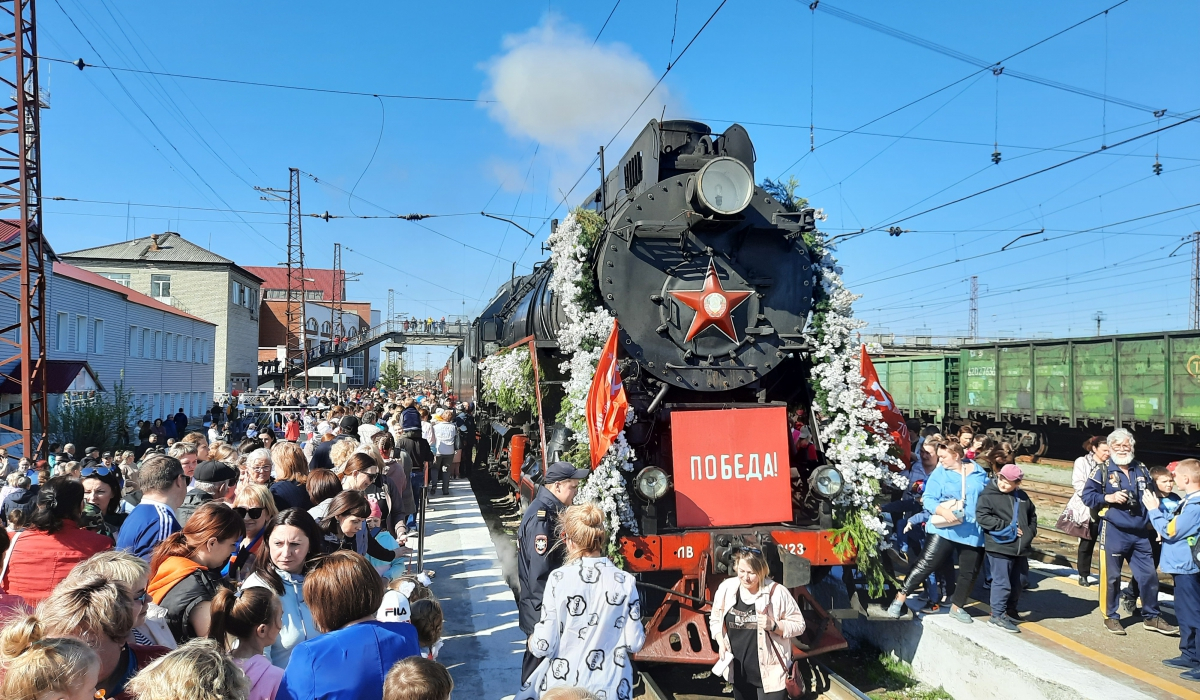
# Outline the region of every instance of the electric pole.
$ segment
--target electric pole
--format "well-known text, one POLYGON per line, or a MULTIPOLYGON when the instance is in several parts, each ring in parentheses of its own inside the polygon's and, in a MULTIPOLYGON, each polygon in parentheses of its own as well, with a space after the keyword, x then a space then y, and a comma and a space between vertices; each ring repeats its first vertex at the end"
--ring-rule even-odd
MULTIPOLYGON (((394 289, 388 289, 388 304, 386 322, 388 331, 392 331, 392 323, 394 319, 394 289)), ((387 354, 387 362, 392 363, 393 353, 389 350, 387 354)))
POLYGON ((1105 318, 1105 314, 1101 311, 1097 311, 1093 318, 1096 323, 1096 336, 1101 336, 1101 323, 1105 318))
POLYGON ((4 155, 0 160, 0 213, 16 234, 0 245, 0 280, 16 279, 19 291, 3 293, 18 304, 13 322, 0 328, 0 365, 18 364, 6 377, 20 386, 20 404, 0 412, 0 447, 7 448, 21 444, 22 456, 34 459, 43 456, 49 422, 46 400, 47 348, 45 329, 45 242, 43 237, 40 165, 40 91, 37 64, 36 17, 34 0, 0 0, 0 23, 11 18, 13 32, 0 31, 0 63, 6 67, 0 75, 7 88, 0 94, 0 150, 4 155), (34 431, 42 431, 42 437, 35 446, 34 431))
POLYGON ((306 391, 308 387, 308 375, 305 302, 306 292, 302 239, 302 218, 300 204, 300 178, 298 169, 289 167, 289 189, 285 192, 275 188, 254 187, 264 195, 259 198, 268 201, 286 201, 288 205, 288 237, 286 271, 285 332, 283 368, 283 389, 289 385, 294 363, 302 364, 306 391))
MULTIPOLYGON (((331 332, 332 338, 341 338, 341 345, 345 345, 344 329, 341 329, 343 310, 343 303, 345 294, 344 283, 345 278, 341 268, 341 243, 335 243, 333 257, 333 284, 331 309, 331 332)), ((338 376, 341 369, 341 361, 340 356, 335 356, 334 363, 335 389, 340 392, 340 380, 338 376)))
POLYGON ((973 275, 970 280, 969 328, 968 331, 969 340, 973 342, 978 338, 978 277, 973 275))
POLYGON ((1200 231, 1192 233, 1192 264, 1190 319, 1190 329, 1195 330, 1200 329, 1200 231))

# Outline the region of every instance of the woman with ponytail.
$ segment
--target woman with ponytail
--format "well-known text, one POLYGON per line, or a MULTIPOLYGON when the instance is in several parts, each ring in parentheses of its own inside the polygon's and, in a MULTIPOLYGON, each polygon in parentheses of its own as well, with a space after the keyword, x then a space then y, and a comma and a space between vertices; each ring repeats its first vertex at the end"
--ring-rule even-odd
POLYGON ((40 700, 47 698, 66 700, 91 700, 95 695, 100 664, 96 653, 83 642, 72 638, 42 638, 36 626, 16 625, 6 629, 0 641, 0 657, 3 661, 4 676, 0 686, 0 695, 10 700, 40 700))
POLYGON ((25 529, 14 536, 10 545, 9 554, 0 571, 0 587, 9 594, 22 596, 28 605, 35 606, 48 596, 53 588, 68 575, 75 565, 94 554, 112 548, 114 541, 102 535, 82 529, 78 525, 83 510, 84 488, 80 482, 64 477, 48 480, 38 491, 35 508, 25 529))
POLYGON ((248 700, 274 700, 284 673, 282 668, 275 667, 264 655, 264 650, 274 644, 282 627, 282 609, 278 597, 267 588, 249 588, 234 592, 228 589, 219 589, 211 604, 211 625, 208 637, 218 642, 247 676, 251 685, 248 700))
POLYGON ((155 548, 151 561, 151 579, 147 590, 156 604, 165 608, 167 625, 179 645, 194 637, 207 636, 210 628, 210 605, 219 588, 229 586, 220 573, 246 531, 243 518, 226 504, 210 501, 199 507, 188 521, 183 530, 170 536, 155 548))
POLYGON ((543 661, 522 682, 518 700, 541 697, 544 692, 556 686, 580 686, 599 696, 614 698, 632 697, 632 666, 628 658, 641 649, 645 641, 640 601, 632 575, 623 572, 603 554, 608 540, 603 511, 594 502, 568 507, 559 517, 559 528, 566 547, 566 564, 550 573, 544 594, 541 618, 527 641, 528 652, 543 661))

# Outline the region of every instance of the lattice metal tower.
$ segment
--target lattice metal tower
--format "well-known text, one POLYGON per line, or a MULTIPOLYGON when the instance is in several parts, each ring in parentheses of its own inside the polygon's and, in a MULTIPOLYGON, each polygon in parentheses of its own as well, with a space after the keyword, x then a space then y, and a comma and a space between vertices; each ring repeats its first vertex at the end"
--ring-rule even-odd
POLYGON ((305 389, 308 390, 308 370, 306 332, 306 278, 302 239, 302 220, 300 200, 300 171, 295 168, 289 168, 288 215, 287 301, 286 310, 287 327, 285 357, 285 384, 298 357, 303 371, 305 389))
POLYGON ((0 30, 0 203, 0 294, 18 305, 14 321, 0 328, 0 367, 18 363, 6 378, 20 386, 20 404, 0 413, 0 447, 8 448, 20 444, 23 456, 44 456, 45 435, 35 444, 35 435, 48 427, 46 396, 47 365, 45 324, 46 250, 43 236, 40 160, 39 84, 37 66, 36 16, 34 0, 0 0, 0 21, 14 31, 0 30))
POLYGON ((1190 319, 1190 330, 1200 330, 1200 232, 1194 232, 1192 244, 1192 264, 1190 319))
MULTIPOLYGON (((344 288, 345 278, 342 271, 341 252, 341 243, 335 243, 333 257, 331 315, 331 340, 340 336, 342 346, 346 342, 345 329, 341 328, 343 321, 343 304, 345 292, 344 288)), ((334 367, 335 375, 341 371, 341 360, 339 356, 334 361, 334 367)), ((340 391, 340 382, 335 382, 336 386, 340 391)))
POLYGON ((970 279, 970 295, 968 336, 970 341, 975 341, 978 337, 978 277, 974 275, 970 279))

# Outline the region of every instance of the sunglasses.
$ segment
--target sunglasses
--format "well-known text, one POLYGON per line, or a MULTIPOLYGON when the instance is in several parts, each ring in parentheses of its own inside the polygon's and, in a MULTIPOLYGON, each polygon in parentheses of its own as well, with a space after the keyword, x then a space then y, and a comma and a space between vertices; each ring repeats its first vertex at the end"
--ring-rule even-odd
POLYGON ((81 477, 86 477, 95 475, 102 476, 106 476, 112 473, 115 473, 116 469, 112 467, 89 467, 82 469, 80 473, 81 477))
POLYGON ((261 507, 255 508, 233 507, 233 510, 240 516, 244 518, 248 517, 251 519, 258 519, 262 514, 265 509, 261 507))
POLYGON ((738 551, 751 553, 758 554, 762 555, 762 550, 758 548, 754 548, 746 546, 742 546, 738 548, 738 551))
POLYGON ((139 594, 137 594, 133 597, 133 601, 137 603, 146 604, 150 603, 151 597, 147 590, 143 589, 139 594))

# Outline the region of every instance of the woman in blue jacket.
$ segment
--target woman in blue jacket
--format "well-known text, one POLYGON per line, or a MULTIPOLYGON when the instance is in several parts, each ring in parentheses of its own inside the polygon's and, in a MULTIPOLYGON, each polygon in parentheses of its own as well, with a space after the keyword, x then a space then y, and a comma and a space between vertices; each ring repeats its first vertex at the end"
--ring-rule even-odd
POLYGON ((353 551, 340 550, 317 561, 306 577, 303 592, 316 626, 325 634, 295 646, 275 700, 356 700, 382 697, 385 676, 397 661, 420 653, 416 629, 408 622, 380 622, 375 619, 383 598, 383 581, 367 559, 353 551))
POLYGON ((277 668, 286 668, 293 649, 298 645, 319 635, 310 610, 303 596, 306 569, 322 554, 323 533, 306 510, 288 509, 279 513, 268 522, 264 529, 264 549, 254 561, 255 570, 243 584, 243 588, 264 587, 273 591, 280 599, 282 607, 282 627, 275 643, 265 649, 265 655, 277 668))
POLYGON ((987 475, 976 463, 964 459, 964 449, 959 443, 948 443, 938 447, 939 465, 927 479, 923 499, 924 510, 932 514, 926 525, 926 543, 920 559, 912 569, 887 612, 893 617, 901 617, 907 597, 954 553, 958 553, 958 569, 956 585, 952 598, 950 616, 963 623, 974 622, 963 608, 979 574, 984 558, 984 540, 982 531, 975 519, 976 502, 987 483, 987 475))

